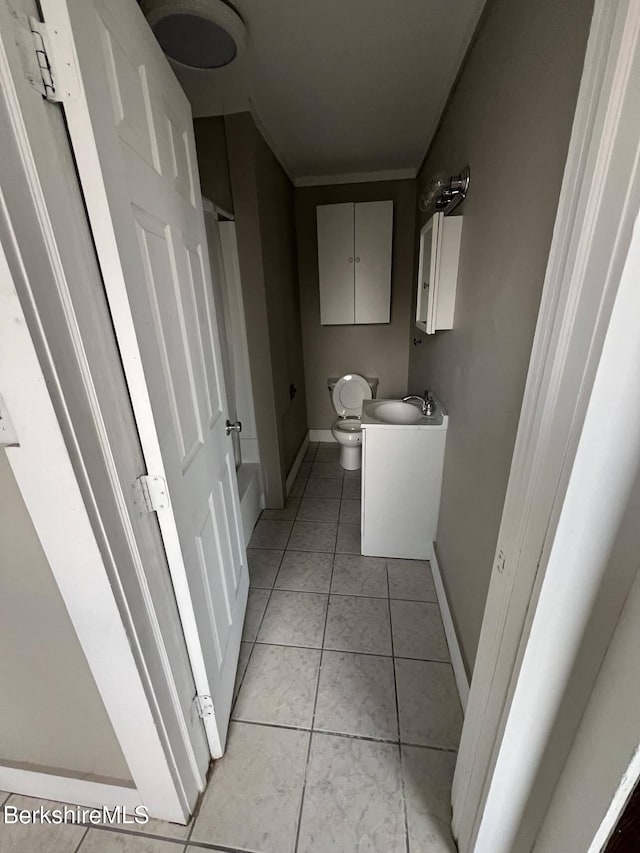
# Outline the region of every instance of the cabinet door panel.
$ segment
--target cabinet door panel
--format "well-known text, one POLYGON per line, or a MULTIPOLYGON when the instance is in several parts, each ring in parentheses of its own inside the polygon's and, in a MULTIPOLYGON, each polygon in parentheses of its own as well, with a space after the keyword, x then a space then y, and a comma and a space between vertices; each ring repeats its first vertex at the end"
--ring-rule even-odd
POLYGON ((418 559, 428 558, 436 535, 439 511, 447 429, 445 425, 414 429, 370 426, 363 429, 362 514, 362 533, 361 550, 363 555, 395 558, 418 559))
POLYGON ((416 323, 421 330, 431 334, 430 322, 432 313, 431 309, 434 286, 437 249, 437 242, 439 218, 443 215, 436 213, 422 228, 420 234, 420 244, 416 317, 416 323))
POLYGON ((320 302, 320 317, 322 325, 337 324, 354 324, 354 207, 353 203, 317 206, 317 228, 320 302))
POLYGON ((393 217, 393 201, 381 201, 355 204, 355 324, 388 323, 390 319, 390 305, 393 217))

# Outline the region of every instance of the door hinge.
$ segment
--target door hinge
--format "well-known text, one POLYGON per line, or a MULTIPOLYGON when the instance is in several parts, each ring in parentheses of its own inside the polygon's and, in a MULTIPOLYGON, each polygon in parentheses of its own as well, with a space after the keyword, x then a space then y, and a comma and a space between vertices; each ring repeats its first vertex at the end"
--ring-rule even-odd
POLYGON ((5 446, 10 447, 15 446, 19 446, 19 442, 18 437, 8 411, 1 395, 0 397, 0 446, 5 446))
POLYGON ((142 475, 136 479, 133 485, 134 493, 134 504, 137 508, 140 515, 168 508, 170 504, 165 480, 160 475, 142 475))
MULTIPOLYGON (((80 84, 78 76, 74 50, 69 35, 58 26, 51 26, 30 16, 29 20, 31 41, 30 50, 24 43, 22 52, 25 75, 33 87, 48 100, 54 102, 70 102, 76 100, 80 93, 80 84)), ((24 41, 25 34, 18 32, 24 41)))
POLYGON ((199 718, 203 719, 214 714, 214 705, 211 696, 207 695, 196 695, 194 702, 199 718))

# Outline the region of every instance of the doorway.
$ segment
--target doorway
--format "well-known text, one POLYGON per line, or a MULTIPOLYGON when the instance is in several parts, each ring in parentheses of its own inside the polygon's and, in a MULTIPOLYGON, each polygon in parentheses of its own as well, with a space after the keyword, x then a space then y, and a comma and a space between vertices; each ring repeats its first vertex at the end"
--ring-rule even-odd
POLYGON ((213 276, 213 291, 229 415, 234 428, 231 434, 232 438, 244 537, 247 543, 264 505, 264 490, 260 464, 260 455, 252 388, 241 276, 240 271, 236 225, 233 216, 203 197, 203 207, 210 262, 215 272, 213 276))

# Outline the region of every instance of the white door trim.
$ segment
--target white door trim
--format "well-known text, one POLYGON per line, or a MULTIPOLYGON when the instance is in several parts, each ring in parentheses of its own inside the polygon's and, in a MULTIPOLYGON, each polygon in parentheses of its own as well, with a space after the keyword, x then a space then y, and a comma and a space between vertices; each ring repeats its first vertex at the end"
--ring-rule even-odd
MULTIPOLYGON (((0 379, 3 397, 19 439, 19 446, 6 448, 7 457, 49 563, 142 801, 153 810, 182 823, 187 815, 177 793, 134 658, 95 537, 48 390, 13 282, 6 269, 0 284, 0 340, 2 344, 0 379)), ((0 56, 0 77, 4 78, 2 60, 0 56)))
MULTIPOLYGON (((476 846, 481 826, 500 826, 501 844, 507 844, 518 820, 523 793, 506 784, 506 800, 486 796, 500 787, 496 769, 507 721, 518 726, 509 714, 544 573, 549 571, 550 547, 559 528, 560 512, 567 492, 610 320, 620 285, 638 205, 637 168, 637 99, 631 98, 640 52, 640 7, 636 0, 597 0, 594 12, 526 387, 492 575, 453 787, 454 831, 462 852, 504 849, 500 846, 476 846)), ((517 761, 525 769, 541 744, 528 744, 521 727, 517 761)), ((543 684, 535 698, 540 711, 557 700, 552 685, 543 684)), ((578 592, 569 606, 577 613, 587 605, 588 587, 583 598, 578 592)), ((597 465, 611 449, 603 441, 591 463, 597 465)), ((600 519, 602 537, 616 520, 610 515, 600 519)), ((637 334, 637 316, 627 316, 629 334, 637 334)), ((633 365, 618 364, 618 373, 623 377, 633 365)), ((622 442, 618 448, 621 458, 630 448, 622 442)), ((592 566, 594 576, 602 567, 592 566)))

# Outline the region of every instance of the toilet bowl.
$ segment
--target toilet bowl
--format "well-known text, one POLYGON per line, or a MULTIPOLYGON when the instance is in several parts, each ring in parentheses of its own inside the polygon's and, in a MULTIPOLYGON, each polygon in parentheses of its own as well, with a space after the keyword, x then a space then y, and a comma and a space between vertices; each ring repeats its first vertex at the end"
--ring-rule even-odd
POLYGON ((365 399, 375 398, 378 384, 378 380, 374 378, 365 378, 357 374, 348 374, 338 379, 332 378, 328 379, 328 387, 334 409, 338 416, 331 426, 331 431, 334 438, 340 445, 340 455, 339 460, 342 467, 347 470, 357 470, 361 468, 362 449, 361 451, 362 435, 361 420, 362 404, 365 399))

